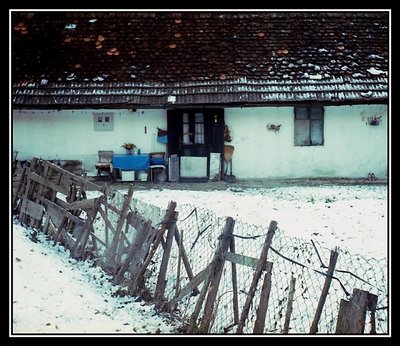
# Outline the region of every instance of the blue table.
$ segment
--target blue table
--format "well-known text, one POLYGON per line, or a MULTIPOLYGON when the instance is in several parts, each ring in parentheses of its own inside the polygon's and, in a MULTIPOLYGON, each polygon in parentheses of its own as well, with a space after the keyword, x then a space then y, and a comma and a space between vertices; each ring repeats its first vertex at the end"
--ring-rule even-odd
POLYGON ((130 155, 126 154, 114 154, 112 161, 113 168, 118 169, 124 170, 147 171, 149 168, 150 163, 150 159, 148 154, 134 154, 130 155))

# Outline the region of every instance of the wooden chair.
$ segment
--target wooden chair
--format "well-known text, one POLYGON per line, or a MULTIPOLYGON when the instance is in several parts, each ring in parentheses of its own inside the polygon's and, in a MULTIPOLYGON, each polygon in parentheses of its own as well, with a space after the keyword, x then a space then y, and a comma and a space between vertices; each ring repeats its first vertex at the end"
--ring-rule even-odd
POLYGON ((95 166, 97 170, 97 176, 100 177, 102 172, 106 172, 111 180, 112 176, 113 169, 112 164, 112 160, 114 153, 113 151, 108 150, 99 150, 98 153, 98 157, 99 161, 95 164, 95 166))
POLYGON ((149 181, 153 181, 154 179, 154 171, 160 171, 164 173, 165 176, 166 174, 166 153, 164 152, 153 152, 149 153, 150 162, 149 169, 149 181))
POLYGON ((230 145, 224 145, 224 174, 226 177, 228 169, 228 164, 230 167, 230 175, 232 175, 232 158, 234 150, 234 146, 230 145))

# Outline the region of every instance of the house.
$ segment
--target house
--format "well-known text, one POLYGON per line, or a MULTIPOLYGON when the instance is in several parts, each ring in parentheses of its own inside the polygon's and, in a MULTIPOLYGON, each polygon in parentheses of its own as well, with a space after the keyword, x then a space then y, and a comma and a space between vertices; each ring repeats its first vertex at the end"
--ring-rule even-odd
POLYGON ((123 142, 133 142, 144 152, 163 151, 180 158, 180 178, 214 177, 215 171, 210 158, 223 153, 225 144, 233 145, 233 173, 238 179, 261 178, 366 177, 370 171, 380 178, 387 178, 389 113, 388 96, 390 11, 265 12, 225 11, 92 12, 72 11, 12 11, 11 16, 12 84, 12 121, 13 149, 18 150, 20 159, 33 157, 72 159, 82 160, 87 171, 94 174, 98 150, 112 150, 116 153, 124 153, 123 142), (158 128, 168 132, 168 143, 158 143, 158 128), (226 142, 226 125, 229 130, 232 142, 226 142))

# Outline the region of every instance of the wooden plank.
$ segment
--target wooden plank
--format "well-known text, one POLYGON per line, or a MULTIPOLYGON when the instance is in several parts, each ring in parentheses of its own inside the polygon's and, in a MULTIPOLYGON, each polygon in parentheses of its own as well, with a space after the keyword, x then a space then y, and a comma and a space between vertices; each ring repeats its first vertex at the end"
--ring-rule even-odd
POLYGON ((187 331, 189 334, 198 333, 199 331, 198 327, 197 326, 197 319, 204 301, 207 291, 208 291, 211 280, 212 274, 212 268, 211 263, 210 263, 207 268, 206 272, 205 273, 206 275, 204 279, 204 283, 201 290, 199 295, 194 309, 192 314, 190 318, 190 324, 187 331))
POLYGON ((151 226, 150 220, 144 224, 150 223, 150 225, 145 231, 141 231, 144 226, 142 228, 139 232, 133 242, 137 244, 135 247, 135 253, 130 266, 129 270, 133 279, 135 279, 149 252, 158 232, 158 230, 151 226))
POLYGON ((81 219, 78 217, 72 214, 55 203, 45 198, 41 198, 42 203, 44 203, 47 208, 47 212, 54 218, 58 218, 58 221, 61 221, 62 217, 66 217, 77 224, 78 225, 83 225, 85 222, 85 220, 81 219))
MULTIPOLYGON (((194 276, 188 257, 183 243, 181 239, 180 238, 179 232, 177 226, 175 229, 175 239, 178 245, 181 244, 180 250, 182 259, 189 281, 193 280, 194 276)), ((199 294, 199 292, 196 286, 193 290, 193 294, 195 295, 199 294)))
POLYGON ((171 216, 174 214, 176 206, 176 202, 172 201, 169 204, 169 205, 159 230, 150 250, 145 259, 142 265, 135 276, 134 280, 130 288, 129 292, 132 296, 138 293, 139 286, 144 274, 154 255, 157 249, 166 230, 171 216))
POLYGON ((104 246, 106 246, 106 243, 98 237, 95 233, 91 232, 91 236, 93 237, 104 246))
POLYGON ((253 330, 253 334, 263 334, 265 326, 265 319, 268 307, 270 295, 271 288, 271 284, 272 268, 264 275, 264 279, 262 287, 260 294, 260 300, 259 305, 256 312, 256 319, 253 330))
POLYGON ((29 168, 28 164, 27 166, 26 164, 23 169, 21 177, 16 189, 15 193, 13 194, 13 198, 12 202, 13 210, 17 209, 17 204, 19 196, 22 194, 24 186, 25 186, 27 180, 27 176, 29 168))
MULTIPOLYGON (((182 256, 183 236, 183 231, 182 229, 180 236, 180 241, 178 244, 178 256, 177 271, 176 275, 175 292, 175 298, 178 297, 180 289, 181 269, 182 256)), ((175 223, 175 231, 179 233, 179 232, 175 223)))
POLYGON ((66 208, 69 210, 88 209, 94 208, 93 207, 95 202, 95 198, 91 199, 85 199, 77 201, 75 201, 69 204, 70 205, 66 208))
POLYGON ((176 212, 171 217, 168 224, 168 230, 167 234, 166 243, 163 254, 160 266, 159 274, 157 280, 155 292, 155 299, 159 301, 159 302, 164 300, 164 295, 166 284, 166 274, 170 256, 172 244, 174 239, 174 235, 176 228, 176 222, 178 217, 178 213, 176 212))
POLYGON ((113 280, 115 284, 120 284, 123 278, 124 273, 127 271, 130 265, 131 261, 135 258, 138 253, 138 251, 141 247, 143 239, 146 234, 150 230, 151 226, 151 220, 143 225, 142 229, 139 230, 137 236, 133 240, 128 252, 127 256, 124 262, 119 269, 113 280))
POLYGON ((269 248, 273 238, 275 231, 277 228, 277 221, 271 221, 268 230, 267 234, 259 260, 257 266, 255 270, 249 291, 247 295, 246 299, 239 322, 237 330, 237 334, 243 333, 244 324, 248 316, 248 313, 254 297, 258 282, 261 276, 264 267, 267 260, 269 248))
POLYGON ((44 164, 50 167, 55 171, 59 172, 65 177, 75 182, 84 183, 87 188, 92 190, 101 191, 102 193, 103 187, 93 183, 87 180, 80 176, 74 174, 62 168, 55 164, 48 161, 47 160, 44 164))
MULTIPOLYGON (((22 196, 21 197, 22 201, 31 199, 31 195, 33 192, 35 183, 30 177, 29 179, 29 175, 33 170, 37 163, 37 159, 33 158, 30 164, 29 169, 27 173, 27 178, 26 182, 25 189, 22 196)), ((25 212, 21 210, 23 208, 20 208, 19 215, 19 219, 22 223, 27 224, 28 224, 29 220, 27 219, 29 218, 27 214, 25 214, 25 212)))
POLYGON ((337 260, 338 256, 338 253, 336 249, 331 251, 329 264, 327 274, 318 304, 311 327, 310 328, 310 334, 316 334, 318 331, 318 323, 321 316, 322 312, 330 286, 332 279, 337 260))
MULTIPOLYGON (((249 267, 256 268, 259 260, 255 258, 244 255, 234 253, 230 252, 227 251, 224 255, 225 259, 233 263, 238 264, 244 265, 249 267)), ((272 266, 272 262, 266 262, 264 266, 263 266, 261 270, 264 271, 271 271, 272 266)))
POLYGON ((107 267, 115 269, 116 262, 117 248, 119 241, 120 235, 122 231, 127 215, 129 211, 129 208, 133 193, 133 185, 130 183, 127 195, 124 199, 123 206, 117 224, 115 231, 113 240, 110 246, 107 250, 106 255, 106 263, 107 267))
POLYGON ((41 220, 43 216, 44 210, 44 209, 43 205, 37 203, 26 199, 23 199, 21 207, 21 211, 32 218, 36 220, 41 220))
POLYGON ((230 241, 232 237, 235 222, 232 217, 228 217, 226 221, 225 227, 216 252, 211 265, 212 267, 212 277, 210 282, 210 286, 205 304, 203 316, 201 320, 200 329, 201 333, 208 333, 210 326, 212 320, 215 314, 214 310, 214 306, 217 295, 222 274, 225 262, 223 254, 227 251, 230 245, 230 241))
POLYGON ((112 225, 104 211, 100 208, 98 209, 100 210, 98 210, 105 223, 108 228, 110 228, 113 233, 115 233, 115 229, 113 225, 112 225))
POLYGON ((351 299, 351 301, 341 300, 335 334, 364 334, 366 313, 368 305, 369 292, 357 289, 353 289, 353 293, 351 299))
POLYGON ((290 319, 291 317, 293 306, 293 302, 295 289, 296 277, 295 279, 292 275, 290 282, 290 286, 289 288, 288 299, 287 308, 286 312, 284 325, 283 334, 288 334, 289 330, 290 319))
POLYGON ((169 303, 171 311, 175 308, 176 303, 190 293, 201 284, 210 273, 210 265, 208 265, 205 269, 201 271, 185 286, 180 291, 179 295, 175 298, 169 303))
POLYGON ((74 248, 75 244, 75 239, 73 239, 71 235, 67 232, 66 231, 65 229, 61 229, 60 238, 61 242, 66 245, 67 248, 71 250, 72 249, 74 248))
POLYGON ((65 186, 55 184, 54 182, 48 181, 48 180, 33 172, 29 172, 28 175, 28 179, 30 179, 38 183, 58 192, 60 192, 68 196, 69 194, 69 189, 64 187, 65 186))
POLYGON ((80 237, 76 240, 75 246, 72 252, 74 258, 78 259, 82 258, 83 252, 89 237, 90 233, 93 232, 93 223, 97 213, 100 208, 101 201, 105 198, 104 195, 97 198, 94 207, 88 215, 87 220, 86 218, 85 226, 80 237))
POLYGON ((378 300, 378 296, 374 294, 369 293, 368 300, 368 304, 367 308, 370 312, 370 323, 371 325, 370 334, 377 334, 376 329, 376 320, 375 316, 376 308, 378 300))
MULTIPOLYGON (((239 320, 239 316, 238 295, 237 273, 236 263, 232 261, 231 262, 231 270, 233 297, 233 303, 234 325, 238 324, 239 320)), ((236 238, 232 237, 230 243, 230 251, 229 253, 235 254, 235 239, 236 238)), ((225 255, 228 253, 226 251, 225 255)), ((226 260, 226 255, 225 258, 226 260)))
MULTIPOLYGON (((116 260, 117 265, 120 265, 122 258, 122 256, 125 251, 125 239, 122 235, 120 238, 120 240, 117 253, 116 260)), ((124 235, 126 235, 129 231, 129 226, 130 226, 126 221, 125 226, 125 228, 124 232, 121 233, 124 235)))

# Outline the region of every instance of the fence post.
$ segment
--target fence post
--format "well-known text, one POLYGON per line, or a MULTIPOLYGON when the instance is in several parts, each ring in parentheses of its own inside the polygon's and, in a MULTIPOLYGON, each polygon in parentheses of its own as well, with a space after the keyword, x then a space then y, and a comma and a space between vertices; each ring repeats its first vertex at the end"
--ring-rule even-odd
POLYGON ((293 301, 294 297, 295 288, 296 278, 295 279, 292 275, 290 282, 290 285, 288 299, 287 309, 285 319, 283 334, 288 334, 289 331, 290 317, 291 319, 293 301))
MULTIPOLYGON (((237 276, 237 272, 236 263, 232 262, 231 261, 232 279, 233 300, 234 325, 235 323, 236 325, 239 321, 239 316, 238 297, 238 291, 237 276)), ((235 241, 234 237, 231 238, 230 247, 230 252, 235 253, 235 241)))
POLYGON ((264 330, 265 324, 265 318, 268 306, 271 288, 272 266, 270 270, 264 275, 264 279, 262 287, 260 294, 260 300, 259 305, 257 309, 256 316, 256 320, 254 325, 253 334, 262 334, 264 330))
MULTIPOLYGON (((101 203, 104 197, 102 196, 95 199, 95 203, 86 220, 84 228, 80 235, 76 241, 72 252, 74 259, 82 258, 82 255, 90 234, 93 229, 93 223, 94 221, 101 203)), ((60 226, 59 232, 57 236, 61 235, 63 223, 60 226)))
MULTIPOLYGON (((335 334, 364 334, 366 312, 369 307, 375 309, 377 300, 377 296, 366 291, 354 289, 350 302, 342 299, 340 305, 338 317, 335 334)), ((371 332, 376 332, 373 324, 372 326, 371 332)))
POLYGON ((168 221, 168 227, 167 225, 168 230, 165 247, 163 254, 161 263, 158 277, 155 292, 155 299, 159 301, 159 304, 164 299, 164 295, 166 284, 166 279, 165 281, 167 269, 170 256, 172 244, 174 239, 174 235, 176 227, 176 223, 178 218, 178 213, 175 211, 168 221))
POLYGON ((174 214, 176 206, 176 202, 172 201, 169 204, 169 205, 163 221, 158 232, 144 261, 136 273, 132 283, 129 290, 129 294, 133 295, 137 294, 140 286, 143 279, 143 275, 151 261, 162 239, 169 222, 170 217, 174 214))
POLYGON ((312 324, 310 328, 310 334, 316 334, 318 330, 318 325, 322 312, 330 286, 335 268, 338 256, 338 254, 337 249, 331 251, 329 265, 324 285, 318 304, 314 318, 312 324))
POLYGON ((232 217, 227 217, 225 228, 223 234, 218 238, 220 239, 219 246, 215 255, 212 262, 212 271, 209 290, 208 291, 207 299, 205 304, 203 316, 201 321, 200 330, 203 333, 208 333, 213 315, 213 311, 216 298, 225 262, 224 253, 228 250, 231 240, 235 223, 232 217))
MULTIPOLYGON (((194 277, 193 271, 192 271, 187 254, 182 240, 177 227, 175 227, 175 234, 174 234, 176 242, 180 248, 180 253, 189 281, 192 281, 194 277)), ((193 295, 195 295, 199 294, 199 291, 196 286, 193 290, 193 295)), ((181 230, 182 234, 182 238, 183 237, 183 233, 181 230)))
POLYGON ((258 282, 260 278, 265 264, 267 260, 268 252, 271 243, 276 229, 277 229, 277 221, 271 221, 268 230, 267 234, 260 257, 259 261, 258 261, 256 269, 254 273, 252 281, 242 312, 239 322, 237 330, 237 334, 243 333, 244 325, 248 315, 252 301, 254 297, 258 282))
POLYGON ((122 230, 124 223, 125 223, 129 208, 133 193, 133 185, 130 183, 127 196, 125 196, 122 208, 113 239, 110 247, 108 248, 106 256, 106 266, 111 272, 115 272, 116 254, 119 241, 120 234, 122 230))

